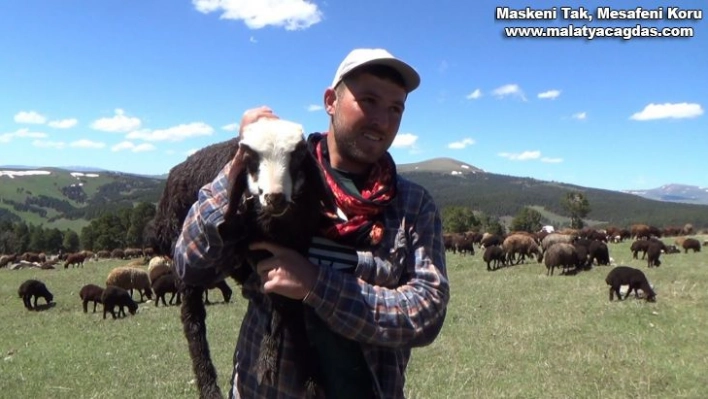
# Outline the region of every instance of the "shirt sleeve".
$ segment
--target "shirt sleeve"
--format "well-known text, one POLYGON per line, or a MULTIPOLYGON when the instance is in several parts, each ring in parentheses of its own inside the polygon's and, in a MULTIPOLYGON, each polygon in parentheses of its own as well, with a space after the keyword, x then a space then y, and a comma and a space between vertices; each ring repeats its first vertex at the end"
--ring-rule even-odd
POLYGON ((178 275, 186 284, 195 285, 206 285, 223 278, 216 267, 221 259, 224 246, 224 241, 218 229, 224 221, 224 215, 228 206, 229 183, 228 177, 231 166, 230 161, 219 173, 215 179, 201 188, 198 193, 198 199, 190 208, 182 226, 181 232, 176 243, 173 256, 175 269, 178 275))
MULTIPOLYGON (((445 254, 442 239, 442 221, 439 211, 430 198, 426 196, 417 219, 410 231, 411 240, 409 254, 414 256, 414 262, 405 269, 399 287, 391 288, 372 285, 355 276, 324 267, 320 268, 317 283, 305 300, 332 330, 350 339, 375 345, 391 347, 412 347, 429 345, 438 336, 444 322, 450 293, 445 263, 445 254)), ((385 261, 376 257, 377 264, 385 261)))

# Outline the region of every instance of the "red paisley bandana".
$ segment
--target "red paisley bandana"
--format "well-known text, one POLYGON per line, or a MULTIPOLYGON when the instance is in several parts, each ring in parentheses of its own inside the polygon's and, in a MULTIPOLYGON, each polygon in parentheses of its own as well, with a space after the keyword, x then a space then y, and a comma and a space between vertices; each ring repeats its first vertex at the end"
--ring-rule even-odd
POLYGON ((334 202, 339 209, 346 215, 346 221, 334 212, 326 212, 329 222, 325 229, 325 235, 335 241, 347 243, 351 245, 376 245, 380 243, 383 236, 382 212, 385 206, 391 202, 396 194, 396 169, 392 158, 388 152, 372 167, 369 175, 360 193, 352 192, 340 182, 337 174, 333 172, 330 164, 327 143, 327 133, 323 134, 316 133, 310 136, 311 142, 314 146, 314 154, 321 166, 327 183, 331 190, 334 202))

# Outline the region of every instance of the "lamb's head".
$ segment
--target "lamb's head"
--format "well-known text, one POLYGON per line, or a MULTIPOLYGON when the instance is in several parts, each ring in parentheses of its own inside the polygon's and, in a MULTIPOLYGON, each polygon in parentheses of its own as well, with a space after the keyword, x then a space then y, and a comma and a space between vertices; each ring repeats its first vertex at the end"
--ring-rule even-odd
POLYGON ((241 163, 246 179, 246 194, 257 198, 261 208, 273 216, 282 215, 288 208, 293 199, 294 192, 302 183, 299 178, 304 158, 309 155, 302 125, 285 120, 262 118, 247 126, 242 133, 237 158, 241 163))

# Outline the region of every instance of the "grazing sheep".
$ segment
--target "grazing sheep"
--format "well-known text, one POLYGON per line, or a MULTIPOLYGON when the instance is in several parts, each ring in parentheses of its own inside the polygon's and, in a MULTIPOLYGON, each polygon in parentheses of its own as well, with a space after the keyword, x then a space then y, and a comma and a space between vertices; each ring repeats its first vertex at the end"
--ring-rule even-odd
POLYGON ((64 266, 65 270, 66 269, 71 265, 73 267, 83 267, 84 262, 86 258, 84 254, 80 253, 74 253, 76 254, 71 254, 67 256, 64 266))
POLYGON ((144 301, 143 294, 149 299, 152 299, 152 291, 150 287, 150 281, 148 273, 144 270, 138 268, 122 266, 114 268, 107 277, 106 282, 106 286, 117 286, 130 291, 131 298, 133 294, 133 289, 137 289, 140 295, 140 302, 144 301))
POLYGON ((490 246, 498 246, 502 245, 504 239, 500 236, 495 234, 485 233, 482 238, 480 242, 480 247, 485 248, 489 247, 490 246))
POLYGON ((97 285, 93 284, 87 284, 82 287, 79 293, 79 295, 82 301, 84 314, 88 312, 88 303, 93 300, 93 312, 96 313, 96 308, 98 303, 102 303, 102 297, 104 290, 103 288, 97 285))
POLYGON ((683 241, 682 246, 685 251, 687 254, 689 249, 692 249, 694 253, 696 252, 700 252, 701 248, 701 244, 700 243, 697 239, 692 238, 688 238, 683 241))
POLYGON ((502 248, 498 246, 490 246, 485 249, 483 256, 484 263, 486 262, 488 271, 496 270, 500 263, 505 266, 506 264, 506 257, 504 256, 504 252, 502 248), (490 266, 493 261, 493 268, 490 266))
POLYGON ((131 294, 126 290, 117 286, 110 286, 110 285, 105 288, 101 298, 103 305, 103 319, 106 319, 107 312, 111 313, 113 319, 117 319, 119 317, 127 317, 124 308, 128 308, 131 315, 135 315, 138 308, 137 303, 132 298, 131 294), (118 312, 116 315, 115 308, 118 307, 118 312))
POLYGON ((605 281, 610 287, 609 292, 609 298, 611 302, 616 292, 618 300, 622 300, 619 286, 626 285, 630 285, 624 300, 628 297, 633 289, 635 292, 635 297, 639 299, 638 289, 643 290, 646 301, 654 302, 656 299, 656 293, 654 292, 645 275, 641 270, 627 266, 616 266, 607 274, 605 281))
POLYGON ((515 264, 518 264, 524 260, 527 255, 536 255, 536 259, 540 264, 543 256, 533 237, 529 235, 516 233, 508 236, 503 242, 502 245, 503 250, 506 255, 506 260, 510 265, 515 260, 517 253, 519 257, 515 264))
MULTIPOLYGON (((226 163, 233 159, 233 178, 223 230, 226 240, 235 243, 229 247, 228 259, 222 266, 221 275, 197 285, 184 284, 181 316, 197 381, 200 397, 221 398, 220 390, 216 382, 216 371, 210 358, 209 347, 206 339, 205 310, 202 295, 205 289, 229 275, 242 285, 254 272, 251 265, 255 265, 255 256, 266 256, 266 251, 249 252, 248 243, 256 241, 269 241, 285 245, 305 254, 316 231, 321 214, 320 202, 324 197, 324 185, 318 164, 308 149, 300 127, 286 121, 261 120, 246 127, 240 143, 234 140, 210 146, 197 152, 171 170, 154 219, 148 226, 148 236, 156 254, 170 254, 189 209, 196 200, 199 189, 213 180, 226 163), (282 181, 272 182, 273 175, 258 167, 261 159, 267 159, 270 164, 288 172, 279 174, 282 181), (285 192, 272 192, 266 187, 256 187, 261 181, 285 192), (263 146, 268 141, 272 146, 263 146)), ((298 376, 311 393, 317 385, 316 358, 309 353, 309 345, 304 322, 305 307, 301 303, 272 293, 268 297, 273 304, 270 334, 264 335, 258 362, 264 378, 273 378, 275 371, 271 363, 277 356, 277 344, 284 328, 290 331, 302 370, 298 376)))
POLYGON ((578 236, 574 234, 552 233, 544 237, 541 243, 541 247, 544 254, 552 246, 557 243, 567 243, 572 244, 577 240, 578 236))
POLYGON ((155 295, 155 306, 157 307, 161 299, 164 306, 168 306, 165 297, 167 293, 172 294, 168 304, 172 305, 176 295, 176 304, 179 305, 181 304, 180 282, 177 276, 173 273, 168 273, 159 276, 156 280, 152 280, 152 289, 155 295))
POLYGON ((572 243, 559 242, 552 245, 547 249, 544 258, 544 262, 547 269, 547 275, 553 275, 554 267, 563 267, 563 275, 567 272, 570 267, 578 267, 579 261, 577 251, 572 243))
POLYGON ((18 289, 18 295, 23 301, 25 308, 29 310, 33 310, 37 309, 37 302, 40 297, 44 298, 48 306, 53 300, 54 296, 48 289, 44 283, 38 280, 30 279, 23 282, 18 289), (33 307, 31 300, 34 296, 33 307))

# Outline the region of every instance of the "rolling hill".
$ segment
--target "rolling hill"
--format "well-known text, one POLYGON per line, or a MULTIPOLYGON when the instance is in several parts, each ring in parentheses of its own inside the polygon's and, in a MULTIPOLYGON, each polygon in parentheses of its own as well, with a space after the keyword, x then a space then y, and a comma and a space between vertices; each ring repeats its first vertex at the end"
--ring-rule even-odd
MULTIPOLYGON (((626 226, 633 223, 643 222, 661 226, 682 226, 688 222, 699 228, 708 227, 708 205, 657 201, 629 193, 597 189, 536 179, 495 174, 449 158, 438 158, 418 163, 397 165, 398 170, 401 175, 426 187, 441 207, 454 206, 466 206, 507 221, 526 205, 539 211, 549 223, 560 225, 568 223, 559 201, 568 190, 584 192, 592 209, 585 222, 592 225, 607 224, 626 226)), ((23 170, 0 167, 0 219, 21 220, 46 227, 71 228, 78 231, 100 214, 131 206, 139 202, 157 202, 164 186, 164 178, 112 172, 79 172, 58 168, 23 170)))

